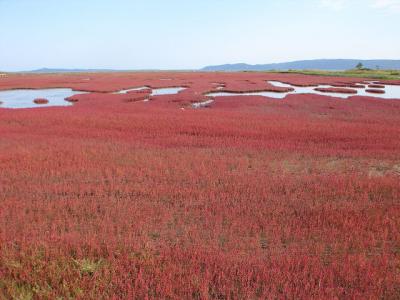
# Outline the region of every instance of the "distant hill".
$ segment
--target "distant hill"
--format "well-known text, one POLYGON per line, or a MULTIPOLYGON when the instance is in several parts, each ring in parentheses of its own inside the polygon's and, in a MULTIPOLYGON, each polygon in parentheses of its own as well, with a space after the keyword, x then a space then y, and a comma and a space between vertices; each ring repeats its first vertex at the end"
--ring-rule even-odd
MULTIPOLYGON (((258 64, 254 65, 243 63, 218 65, 212 66, 207 66, 197 71, 224 71, 228 72, 243 71, 265 71, 274 70, 278 71, 297 70, 318 70, 337 71, 353 69, 358 63, 362 63, 365 68, 373 69, 400 70, 400 60, 369 60, 347 59, 318 59, 314 60, 307 60, 268 64, 258 64)), ((23 72, 24 73, 75 73, 98 72, 152 72, 163 71, 158 69, 138 70, 127 70, 105 69, 79 69, 45 68, 23 72)), ((186 70, 178 70, 180 71, 194 71, 187 69, 186 70)), ((179 71, 177 70, 170 70, 173 71, 179 71)))
POLYGON ((115 72, 119 70, 105 69, 66 69, 46 68, 42 68, 40 69, 23 72, 26 73, 76 73, 95 72, 115 72))
POLYGON ((233 64, 228 64, 213 66, 208 66, 200 70, 203 71, 264 71, 271 70, 284 71, 292 69, 293 70, 323 70, 336 71, 352 69, 359 63, 362 63, 365 68, 376 69, 381 69, 400 70, 400 60, 368 60, 346 59, 318 59, 316 60, 306 60, 289 62, 268 64, 262 64, 252 65, 243 63, 233 64))

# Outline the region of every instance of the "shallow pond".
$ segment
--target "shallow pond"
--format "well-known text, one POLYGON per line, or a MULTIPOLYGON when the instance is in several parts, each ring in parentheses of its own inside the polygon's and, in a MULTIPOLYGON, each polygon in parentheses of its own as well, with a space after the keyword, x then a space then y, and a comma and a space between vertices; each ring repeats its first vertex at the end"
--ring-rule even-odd
POLYGON ((67 88, 55 88, 53 89, 21 89, 0 91, 0 108, 34 108, 39 107, 62 106, 69 106, 73 103, 64 100, 69 97, 78 94, 82 94, 86 92, 75 91, 71 89, 67 88), (32 101, 39 98, 43 98, 48 100, 49 102, 45 104, 37 104, 32 101))
POLYGON ((179 93, 181 91, 187 89, 183 87, 177 87, 163 88, 159 88, 153 89, 149 87, 145 86, 141 87, 140 87, 129 89, 121 90, 115 93, 118 94, 125 94, 134 91, 138 91, 142 90, 151 89, 152 91, 150 95, 151 96, 166 95, 170 95, 179 93))
POLYGON ((166 95, 170 95, 177 94, 182 91, 186 89, 187 88, 181 87, 174 87, 170 88, 166 88, 152 89, 152 91, 151 96, 166 95))
POLYGON ((222 96, 262 96, 271 98, 282 99, 291 94, 314 94, 342 98, 346 99, 353 96, 366 96, 385 99, 400 99, 400 85, 385 85, 384 92, 386 93, 382 94, 378 94, 370 93, 365 90, 368 88, 366 83, 359 83, 366 86, 366 88, 351 88, 357 91, 357 94, 349 94, 330 92, 323 92, 314 90, 317 88, 335 88, 334 86, 328 85, 319 85, 307 87, 301 87, 288 84, 277 81, 266 81, 270 84, 276 87, 286 87, 295 89, 289 92, 252 92, 246 93, 224 92, 216 92, 208 93, 207 96, 217 97, 222 96))
MULTIPOLYGON (((73 95, 86 93, 87 92, 77 91, 67 88, 54 88, 50 89, 20 89, 0 91, 0 108, 33 108, 40 107, 63 106, 70 106, 74 104, 65 100, 65 99, 73 95), (48 100, 48 103, 42 104, 33 103, 35 99, 44 99, 48 100)), ((152 89, 150 96, 167 95, 171 95, 176 94, 185 89, 184 87, 174 87, 172 88, 166 88, 152 89)), ((145 86, 136 88, 121 90, 114 94, 125 94, 129 92, 134 91, 149 89, 149 87, 145 86)))
POLYGON ((116 94, 126 94, 132 91, 137 91, 149 89, 149 87, 144 86, 142 87, 141 87, 129 89, 120 90, 120 91, 113 93, 116 94))
POLYGON ((215 101, 211 99, 208 100, 205 100, 201 102, 194 103, 193 102, 192 107, 197 109, 200 108, 207 107, 212 103, 215 101))

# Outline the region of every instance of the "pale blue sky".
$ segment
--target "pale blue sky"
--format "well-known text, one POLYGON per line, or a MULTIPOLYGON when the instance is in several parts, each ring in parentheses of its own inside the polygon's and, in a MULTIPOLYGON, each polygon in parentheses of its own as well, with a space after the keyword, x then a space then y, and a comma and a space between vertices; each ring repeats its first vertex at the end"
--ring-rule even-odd
POLYGON ((400 0, 209 0, 11 0, 0 0, 0 70, 13 71, 34 69, 44 67, 59 68, 170 69, 199 68, 207 65, 242 62, 253 63, 266 63, 317 58, 400 59, 400 0))

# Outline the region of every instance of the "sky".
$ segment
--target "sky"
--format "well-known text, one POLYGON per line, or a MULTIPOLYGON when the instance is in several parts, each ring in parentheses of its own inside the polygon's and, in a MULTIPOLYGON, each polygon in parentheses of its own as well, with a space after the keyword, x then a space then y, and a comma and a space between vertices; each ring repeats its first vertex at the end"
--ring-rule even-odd
POLYGON ((308 59, 331 58, 376 59, 400 59, 400 0, 204 0, 0 0, 0 71, 18 71, 42 68, 170 69, 186 69, 199 68, 209 65, 243 62, 253 64, 269 63, 308 59))

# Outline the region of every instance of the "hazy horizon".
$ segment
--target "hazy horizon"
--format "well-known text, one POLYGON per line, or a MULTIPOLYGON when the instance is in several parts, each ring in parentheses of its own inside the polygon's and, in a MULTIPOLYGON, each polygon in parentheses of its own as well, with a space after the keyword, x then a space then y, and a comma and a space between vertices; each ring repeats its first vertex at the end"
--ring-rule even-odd
POLYGON ((400 59, 400 42, 397 36, 400 13, 400 0, 305 0, 301 1, 283 0, 279 2, 256 0, 246 2, 222 0, 218 1, 205 0, 200 3, 192 3, 176 0, 166 2, 161 0, 141 1, 118 0, 113 2, 88 0, 84 2, 75 0, 57 2, 48 0, 28 1, 0 0, 0 28, 1 42, 0 71, 23 71, 46 68, 138 70, 152 69, 167 70, 199 69, 205 66, 233 63, 263 64, 315 59, 400 59))

